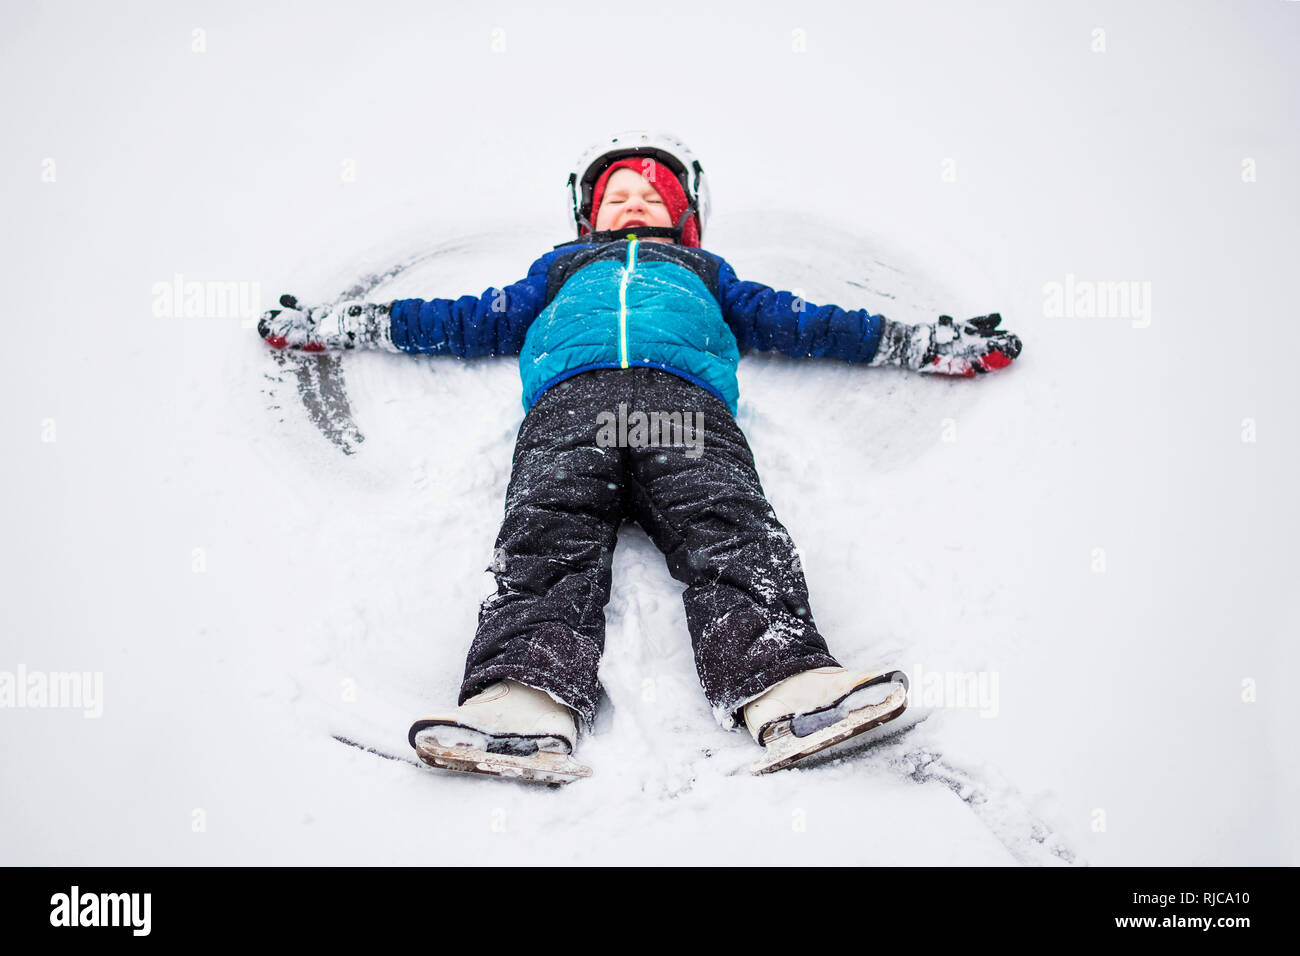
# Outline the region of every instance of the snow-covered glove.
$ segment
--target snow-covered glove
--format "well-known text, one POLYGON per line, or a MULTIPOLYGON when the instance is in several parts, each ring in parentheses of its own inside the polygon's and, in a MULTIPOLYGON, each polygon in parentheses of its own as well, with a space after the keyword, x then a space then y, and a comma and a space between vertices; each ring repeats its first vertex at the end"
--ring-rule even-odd
POLYGON ((958 325, 951 316, 941 315, 936 324, 909 325, 882 318, 884 326, 877 352, 868 365, 894 365, 919 372, 969 377, 1005 367, 1021 353, 1022 343, 1016 335, 996 328, 1002 320, 999 313, 972 318, 958 325))
POLYGON ((309 308, 300 305, 294 296, 287 294, 280 296, 281 309, 270 310, 261 316, 257 326, 259 334, 272 347, 314 352, 332 349, 376 348, 399 352, 391 342, 390 303, 379 304, 356 301, 344 301, 328 306, 309 308))

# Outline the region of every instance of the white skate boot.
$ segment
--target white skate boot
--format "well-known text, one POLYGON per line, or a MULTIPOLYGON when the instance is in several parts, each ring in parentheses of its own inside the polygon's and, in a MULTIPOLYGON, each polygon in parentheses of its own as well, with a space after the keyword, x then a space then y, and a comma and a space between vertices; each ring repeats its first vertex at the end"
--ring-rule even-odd
POLYGON ((545 692, 509 679, 495 682, 453 710, 416 721, 407 735, 422 762, 436 768, 563 785, 593 772, 572 758, 578 732, 572 711, 545 692))
POLYGON ((881 731, 870 736, 881 736, 895 729, 883 726, 901 715, 907 707, 908 679, 902 671, 889 669, 855 673, 841 667, 820 667, 795 675, 778 683, 744 707, 745 723, 757 743, 764 747, 764 756, 749 767, 754 774, 765 773, 786 768, 814 754, 880 727, 881 731))

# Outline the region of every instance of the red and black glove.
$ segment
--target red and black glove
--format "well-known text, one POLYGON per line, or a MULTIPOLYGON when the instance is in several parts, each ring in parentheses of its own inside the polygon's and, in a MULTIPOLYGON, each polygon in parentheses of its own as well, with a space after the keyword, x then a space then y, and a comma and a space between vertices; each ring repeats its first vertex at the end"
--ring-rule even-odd
POLYGON ((390 305, 348 301, 309 309, 300 305, 294 296, 286 294, 280 297, 281 309, 270 310, 261 316, 257 326, 259 335, 272 347, 314 352, 337 349, 376 348, 395 351, 390 335, 390 305))
POLYGON ((883 318, 884 328, 876 355, 869 364, 875 366, 890 364, 922 373, 941 374, 968 377, 1007 367, 1022 351, 1022 341, 1014 334, 997 328, 1001 321, 999 313, 972 318, 959 324, 949 315, 940 316, 937 324, 906 325, 883 318))

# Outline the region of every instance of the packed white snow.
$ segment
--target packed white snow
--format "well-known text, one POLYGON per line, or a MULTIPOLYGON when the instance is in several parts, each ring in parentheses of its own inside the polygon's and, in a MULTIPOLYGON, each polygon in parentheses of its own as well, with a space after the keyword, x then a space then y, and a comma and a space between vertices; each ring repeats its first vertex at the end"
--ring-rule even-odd
POLYGON ((6 334, 0 674, 102 674, 101 716, 16 693, 0 710, 0 864, 306 863, 1297 864, 1295 702, 1284 680, 1297 670, 1291 576, 1297 534, 1293 279, 1300 205, 1296 72, 1300 4, 1159 3, 1049 8, 1023 1, 992 12, 967 4, 748 6, 744 21, 690 4, 691 43, 663 43, 645 88, 556 51, 608 49, 610 38, 663 27, 661 12, 375 3, 304 18, 297 7, 13 6, 0 30, 6 334), (350 353, 340 363, 355 428, 333 442, 310 420, 290 360, 279 363, 242 315, 187 317, 165 290, 196 281, 317 304, 413 255, 419 262, 374 290, 374 297, 474 295, 515 280, 557 241, 566 164, 595 139, 631 125, 672 130, 694 146, 714 184, 706 242, 748 280, 913 322, 999 311, 1026 348, 1012 368, 971 381, 768 355, 741 358, 739 416, 770 500, 799 549, 818 626, 846 665, 906 669, 922 723, 877 756, 753 777, 754 741, 719 729, 698 686, 677 583, 639 528, 620 533, 601 679, 610 698, 578 754, 596 773, 558 791, 415 766, 405 732, 415 718, 454 705, 489 568, 522 409, 517 362, 350 353), (1120 314, 1099 306, 1120 284, 1120 314))

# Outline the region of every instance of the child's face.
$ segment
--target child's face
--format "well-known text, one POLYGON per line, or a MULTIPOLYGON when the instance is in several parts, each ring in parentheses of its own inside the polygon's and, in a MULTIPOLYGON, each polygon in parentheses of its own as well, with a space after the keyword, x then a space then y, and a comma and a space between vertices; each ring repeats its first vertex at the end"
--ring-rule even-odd
MULTIPOLYGON (((596 232, 638 225, 670 227, 674 225, 662 199, 651 183, 634 169, 623 167, 614 171, 607 182, 595 223, 596 232)), ((671 238, 657 240, 671 242, 671 238)))

